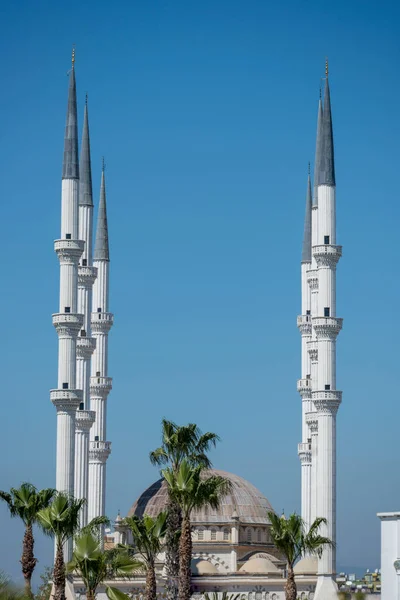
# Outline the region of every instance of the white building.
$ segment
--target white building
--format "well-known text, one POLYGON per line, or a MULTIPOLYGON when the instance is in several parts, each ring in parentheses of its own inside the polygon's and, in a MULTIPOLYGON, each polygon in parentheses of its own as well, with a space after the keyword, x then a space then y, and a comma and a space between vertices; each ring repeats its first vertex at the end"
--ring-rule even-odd
POLYGON ((400 512, 387 512, 385 513, 378 513, 378 517, 381 521, 381 600, 400 600, 400 512))

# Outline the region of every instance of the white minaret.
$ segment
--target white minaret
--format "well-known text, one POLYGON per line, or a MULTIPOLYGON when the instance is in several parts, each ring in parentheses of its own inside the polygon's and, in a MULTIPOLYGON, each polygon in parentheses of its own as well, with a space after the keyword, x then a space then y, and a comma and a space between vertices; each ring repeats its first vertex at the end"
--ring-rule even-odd
MULTIPOLYGON (((96 268, 92 266, 92 246, 93 212, 91 165, 87 99, 86 97, 80 163, 79 216, 79 238, 85 242, 85 246, 78 269, 78 312, 84 315, 83 327, 77 340, 77 387, 83 390, 83 397, 76 415, 75 434, 75 497, 88 499, 89 455, 89 432, 95 418, 95 413, 90 410, 90 365, 91 357, 95 347, 95 340, 91 335, 92 288, 97 272, 96 268)), ((80 519, 81 526, 85 526, 87 522, 87 504, 83 505, 81 512, 80 519)))
POLYGON ((307 344, 311 341, 312 334, 311 313, 311 292, 308 280, 308 273, 311 267, 311 237, 312 199, 310 171, 308 177, 303 245, 302 250, 301 273, 301 315, 296 319, 301 335, 301 379, 297 382, 297 387, 302 399, 302 440, 298 447, 298 452, 301 464, 301 515, 307 527, 310 523, 311 513, 311 433, 306 417, 312 410, 311 387, 311 362, 307 344))
MULTIPOLYGON (((59 342, 58 365, 58 388, 50 391, 50 397, 57 411, 56 489, 70 494, 74 493, 75 426, 76 411, 82 401, 82 391, 76 387, 76 340, 83 323, 83 317, 77 309, 78 263, 84 248, 84 242, 79 240, 78 227, 78 212, 79 178, 76 88, 73 52, 72 61, 72 68, 70 73, 68 102, 64 146, 64 152, 62 177, 61 224, 61 238, 55 241, 55 248, 60 264, 60 293, 59 312, 53 315, 53 324, 57 331, 59 342)), ((72 550, 72 541, 65 544, 65 558, 70 559, 72 550)))
MULTIPOLYGON (((327 518, 327 525, 322 528, 322 534, 336 542, 336 416, 343 394, 336 389, 336 338, 342 326, 342 319, 336 318, 336 266, 342 252, 341 247, 336 245, 336 214, 334 152, 329 83, 328 78, 328 67, 326 67, 326 75, 322 124, 322 134, 321 153, 317 176, 318 223, 317 242, 311 249, 316 262, 318 274, 318 302, 317 315, 311 317, 318 344, 318 357, 316 390, 313 386, 312 399, 317 412, 318 428, 317 484, 317 516, 327 518)), ((337 600, 337 587, 335 582, 336 566, 336 547, 326 547, 318 563, 318 579, 314 600, 337 600)))
MULTIPOLYGON (((314 521, 317 516, 317 466, 318 444, 318 422, 317 415, 314 403, 311 403, 310 410, 306 415, 306 420, 311 438, 311 494, 310 517, 310 524, 314 521)), ((317 125, 316 145, 314 175, 314 192, 311 217, 312 225, 312 247, 317 245, 318 241, 318 174, 320 166, 320 162, 322 138, 322 119, 323 115, 321 93, 320 89, 317 125)), ((318 273, 316 259, 312 254, 311 266, 307 273, 307 280, 310 288, 311 296, 311 313, 312 317, 318 315, 318 273)), ((310 359, 311 386, 313 391, 317 391, 318 342, 315 329, 312 328, 311 338, 307 343, 307 347, 310 359)))
POLYGON ((112 386, 112 380, 108 375, 108 333, 113 323, 113 314, 109 312, 109 253, 104 163, 103 164, 94 256, 94 265, 97 269, 97 277, 93 287, 93 309, 91 321, 93 336, 96 340, 96 347, 92 357, 90 391, 91 408, 96 414, 95 422, 90 432, 89 469, 89 522, 92 518, 105 515, 106 471, 106 462, 111 450, 111 442, 107 441, 106 432, 107 398, 112 386))

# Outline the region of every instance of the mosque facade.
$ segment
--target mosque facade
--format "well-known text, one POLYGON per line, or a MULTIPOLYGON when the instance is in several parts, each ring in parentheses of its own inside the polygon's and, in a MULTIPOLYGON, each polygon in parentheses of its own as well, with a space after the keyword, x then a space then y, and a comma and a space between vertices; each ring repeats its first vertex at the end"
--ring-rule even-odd
MULTIPOLYGON (((52 316, 58 336, 58 385, 50 393, 57 415, 56 489, 88 500, 81 514, 82 526, 94 517, 106 514, 106 463, 111 451, 111 443, 107 438, 107 400, 113 384, 108 372, 108 334, 113 324, 113 315, 109 310, 109 270, 110 266, 104 161, 102 170, 96 234, 93 245, 93 202, 88 107, 87 98, 85 104, 80 158, 78 158, 78 140, 75 59, 73 55, 69 84, 62 176, 61 212, 61 236, 54 244, 60 265, 60 311, 52 316)), ((318 516, 327 518, 327 525, 323 533, 336 540, 336 416, 341 400, 341 392, 336 389, 336 339, 343 322, 336 315, 336 266, 341 255, 341 247, 336 244, 336 213, 334 153, 329 81, 326 67, 324 98, 320 98, 318 110, 314 181, 308 175, 301 269, 301 315, 296 319, 301 336, 301 376, 297 384, 302 403, 302 436, 298 449, 301 466, 301 495, 302 517, 308 525, 318 516)), ((193 512, 193 559, 192 564, 194 596, 200 598, 203 592, 231 592, 240 595, 240 600, 284 600, 285 564, 271 541, 268 511, 273 510, 267 499, 253 485, 237 475, 216 471, 231 480, 232 490, 217 510, 207 509, 193 512)), ((330 600, 337 598, 335 546, 325 549, 320 559, 305 557, 295 567, 299 599, 330 600)), ((167 507, 167 484, 160 479, 144 491, 127 515, 156 515, 167 507)), ((144 594, 145 576, 139 574, 133 578, 113 582, 122 590, 140 598, 144 594)), ((133 542, 119 515, 113 531, 104 535, 104 545, 133 542)), ((157 584, 162 596, 165 584, 164 555, 160 554, 157 561, 157 584)), ((69 594, 82 595, 82 583, 75 579, 69 594)), ((65 559, 71 558, 72 546, 70 542, 65 547, 65 559)), ((100 590, 99 599, 106 598, 104 590, 100 590)))

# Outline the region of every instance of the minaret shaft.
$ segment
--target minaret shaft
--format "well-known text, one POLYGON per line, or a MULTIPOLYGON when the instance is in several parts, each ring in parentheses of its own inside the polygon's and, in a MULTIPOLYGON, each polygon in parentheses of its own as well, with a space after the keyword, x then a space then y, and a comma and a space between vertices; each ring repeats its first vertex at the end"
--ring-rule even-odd
MULTIPOLYGON (((85 244, 78 271, 78 310, 83 316, 83 324, 77 342, 77 385, 83 392, 82 402, 76 415, 75 442, 76 446, 75 459, 75 497, 88 499, 89 471, 89 433, 96 415, 90 410, 90 379, 91 357, 95 347, 95 340, 91 335, 92 287, 96 277, 96 270, 92 265, 92 247, 93 213, 92 190, 88 110, 87 101, 85 106, 80 163, 80 173, 81 177, 79 195, 79 235, 85 244)), ((82 526, 87 525, 88 508, 86 503, 81 509, 80 520, 82 526)))
POLYGON ((91 317, 91 324, 93 335, 96 341, 96 347, 92 357, 90 393, 91 410, 96 412, 96 418, 90 433, 89 458, 89 519, 105 514, 106 484, 106 462, 111 451, 111 444, 107 439, 107 429, 106 424, 108 395, 112 387, 112 380, 108 375, 108 333, 113 323, 113 315, 109 312, 109 255, 104 166, 103 168, 94 257, 94 264, 97 270, 97 277, 93 287, 93 309, 91 317))

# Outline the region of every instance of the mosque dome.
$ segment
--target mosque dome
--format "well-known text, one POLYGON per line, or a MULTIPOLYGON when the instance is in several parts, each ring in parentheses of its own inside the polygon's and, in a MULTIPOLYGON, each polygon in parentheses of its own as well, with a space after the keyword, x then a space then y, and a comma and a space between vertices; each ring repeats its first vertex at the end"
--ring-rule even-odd
POLYGON ((274 564, 273 564, 271 560, 266 557, 260 557, 256 558, 251 558, 244 563, 239 570, 239 572, 253 574, 259 573, 266 574, 276 574, 281 576, 282 574, 281 570, 274 564))
POLYGON ((294 567, 294 571, 295 575, 316 575, 318 566, 318 561, 317 557, 308 556, 301 559, 294 567))
MULTIPOLYGON (((237 475, 213 469, 206 472, 210 475, 219 475, 231 481, 232 489, 222 500, 219 509, 215 510, 208 507, 193 511, 191 518, 192 523, 230 523, 237 518, 243 524, 270 525, 267 512, 273 510, 268 500, 254 485, 237 475)), ((136 515, 141 516, 145 514, 155 517, 168 506, 168 485, 163 479, 159 479, 143 492, 128 512, 128 516, 136 515)))
POLYGON ((206 560, 199 559, 195 559, 191 561, 191 569, 193 575, 203 575, 218 574, 218 568, 210 562, 206 560))

